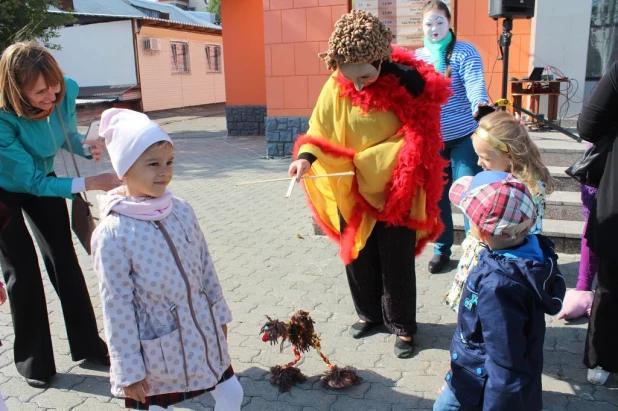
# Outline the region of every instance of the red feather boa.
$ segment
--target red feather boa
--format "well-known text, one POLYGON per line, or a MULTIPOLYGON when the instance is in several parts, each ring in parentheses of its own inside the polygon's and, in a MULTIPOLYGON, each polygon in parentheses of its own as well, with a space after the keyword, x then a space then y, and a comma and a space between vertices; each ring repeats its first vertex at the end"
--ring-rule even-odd
MULTIPOLYGON (((393 172, 393 177, 386 187, 386 199, 384 209, 379 210, 370 205, 360 194, 355 179, 352 188, 355 198, 355 205, 346 227, 341 237, 320 220, 310 200, 309 204, 316 221, 323 231, 333 240, 341 243, 340 255, 345 264, 352 261, 350 253, 363 213, 368 213, 377 219, 390 225, 405 226, 415 230, 428 231, 430 235, 417 243, 416 254, 420 253, 427 242, 435 240, 443 229, 438 205, 445 182, 443 171, 448 162, 438 154, 443 145, 440 130, 441 105, 447 101, 451 93, 449 86, 451 81, 435 71, 433 67, 417 59, 407 50, 399 47, 394 47, 393 58, 394 62, 415 68, 425 80, 424 90, 419 96, 413 96, 399 83, 399 79, 391 74, 382 76, 370 87, 357 92, 352 83, 339 74, 336 78, 341 98, 349 97, 353 105, 360 107, 363 112, 374 111, 391 111, 398 117, 402 124, 398 133, 406 138, 398 156, 398 163, 393 172), (409 219, 409 215, 416 191, 420 185, 426 192, 426 219, 422 221, 409 219)), ((319 147, 324 154, 335 157, 352 159, 356 153, 352 150, 335 144, 320 136, 300 135, 296 141, 293 154, 295 159, 302 144, 309 144, 319 147)))

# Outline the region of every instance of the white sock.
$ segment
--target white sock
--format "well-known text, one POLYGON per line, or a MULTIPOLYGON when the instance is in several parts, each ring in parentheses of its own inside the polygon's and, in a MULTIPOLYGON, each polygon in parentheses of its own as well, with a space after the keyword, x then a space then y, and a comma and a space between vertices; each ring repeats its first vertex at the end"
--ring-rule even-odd
POLYGON ((211 393, 216 402, 215 411, 240 411, 243 399, 243 389, 236 376, 233 377, 217 385, 211 393))
POLYGON ((150 405, 149 408, 150 411, 173 411, 173 406, 169 406, 166 408, 154 405, 150 405))

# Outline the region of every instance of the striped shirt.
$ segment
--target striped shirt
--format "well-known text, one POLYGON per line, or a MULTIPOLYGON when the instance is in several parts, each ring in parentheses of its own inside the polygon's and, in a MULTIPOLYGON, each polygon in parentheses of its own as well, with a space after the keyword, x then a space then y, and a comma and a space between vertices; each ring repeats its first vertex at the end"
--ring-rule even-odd
MULTIPOLYGON (((456 41, 450 63, 452 71, 452 83, 451 87, 453 94, 446 105, 442 106, 441 124, 443 140, 446 141, 464 137, 474 132, 478 125, 473 116, 477 109, 478 104, 490 102, 486 90, 482 60, 478 52, 473 45, 467 42, 456 41)), ((432 65, 434 59, 424 47, 415 51, 416 57, 432 65)))

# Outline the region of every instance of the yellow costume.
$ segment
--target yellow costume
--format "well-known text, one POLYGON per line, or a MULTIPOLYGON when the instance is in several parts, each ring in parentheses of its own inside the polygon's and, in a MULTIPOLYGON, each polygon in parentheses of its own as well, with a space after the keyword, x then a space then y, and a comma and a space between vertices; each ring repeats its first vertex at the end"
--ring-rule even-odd
POLYGON ((312 115, 308 132, 297 140, 294 154, 309 153, 318 158, 312 165, 309 175, 355 171, 355 176, 304 180, 305 190, 317 222, 329 237, 341 244, 340 256, 346 264, 356 259, 378 220, 397 226, 405 226, 417 231, 416 254, 420 253, 424 245, 438 236, 442 229, 437 204, 442 194, 444 161, 438 154, 441 146, 440 125, 440 106, 449 97, 448 81, 422 62, 415 60, 405 49, 396 48, 392 56, 394 61, 416 69, 426 82, 423 92, 417 96, 411 95, 393 74, 383 75, 370 87, 357 92, 352 84, 336 71, 324 86, 312 115), (340 232, 339 211, 347 224, 344 233, 340 232))

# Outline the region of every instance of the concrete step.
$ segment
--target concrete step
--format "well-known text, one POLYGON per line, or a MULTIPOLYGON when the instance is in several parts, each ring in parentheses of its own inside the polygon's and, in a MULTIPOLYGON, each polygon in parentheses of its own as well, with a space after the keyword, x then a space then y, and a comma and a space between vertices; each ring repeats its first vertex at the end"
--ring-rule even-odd
POLYGON ((575 192, 555 191, 547 198, 547 206, 545 212, 545 218, 552 220, 579 221, 583 221, 581 195, 580 191, 575 192))
POLYGON ((554 191, 577 192, 581 192, 580 183, 571 177, 566 174, 565 171, 569 166, 547 166, 548 170, 549 170, 554 183, 554 191))
MULTIPOLYGON (((545 219, 543 223, 543 234, 551 239, 556 244, 556 252, 575 254, 580 252, 582 234, 584 225, 584 221, 572 221, 545 219)), ((453 218, 455 230, 455 243, 459 244, 464 240, 463 218, 463 214, 454 214, 453 218)))
MULTIPOLYGON (((544 218, 552 220, 577 221, 584 221, 582 214, 582 206, 580 192, 575 192, 555 191, 547 198, 547 205, 544 218)), ((452 204, 453 213, 458 214, 462 214, 461 210, 452 204)))
POLYGON ((567 136, 557 132, 529 132, 531 138, 539 148, 543 162, 547 166, 555 166, 568 167, 579 158, 585 150, 586 146, 585 142, 580 143, 567 136))

